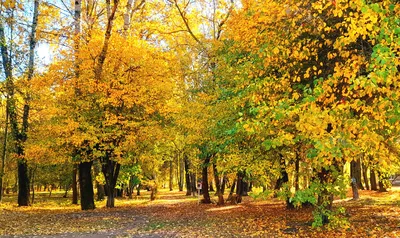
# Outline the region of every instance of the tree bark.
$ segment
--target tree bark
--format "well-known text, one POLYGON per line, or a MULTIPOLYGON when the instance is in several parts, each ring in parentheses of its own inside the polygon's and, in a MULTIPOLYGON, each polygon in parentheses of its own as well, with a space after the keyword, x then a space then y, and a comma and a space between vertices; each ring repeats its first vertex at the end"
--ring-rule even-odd
POLYGON ((190 166, 188 157, 185 154, 184 156, 184 162, 185 172, 186 188, 187 192, 186 190, 186 196, 190 196, 191 194, 191 185, 189 167, 190 166))
POLYGON ((169 190, 172 191, 173 191, 173 161, 171 161, 173 160, 169 161, 169 190))
POLYGON ((295 187, 295 191, 298 191, 299 189, 299 185, 300 169, 300 156, 298 151, 296 149, 296 153, 295 170, 295 179, 294 183, 295 187))
MULTIPOLYGON (((6 41, 3 22, 0 22, 0 36, 2 60, 4 71, 6 78, 7 104, 7 108, 9 116, 15 151, 18 157, 18 180, 19 184, 18 189, 18 206, 29 206, 29 182, 27 162, 24 156, 25 155, 23 145, 27 138, 28 125, 30 96, 28 92, 24 97, 24 101, 21 130, 19 129, 15 95, 15 87, 12 72, 12 63, 8 51, 9 50, 7 46, 6 41)), ((39 0, 35 0, 34 3, 33 15, 31 27, 31 31, 29 37, 29 59, 27 67, 27 81, 32 80, 34 69, 34 61, 36 42, 36 32, 38 17, 39 0)))
POLYGON ((237 181, 237 179, 235 178, 230 189, 230 192, 228 196, 227 201, 231 201, 233 200, 233 196, 235 189, 237 181))
POLYGON ((191 186, 192 196, 196 196, 197 191, 196 184, 196 175, 194 173, 190 173, 190 176, 191 180, 190 178, 191 186))
POLYGON ((378 171, 378 180, 379 188, 379 192, 387 192, 387 190, 385 186, 383 180, 384 182, 385 178, 383 178, 381 173, 378 171))
POLYGON ((210 161, 211 157, 212 156, 208 155, 204 158, 204 161, 202 171, 202 184, 203 196, 203 200, 202 202, 207 204, 211 203, 211 201, 209 193, 208 174, 208 168, 210 161))
POLYGON ((351 161, 351 177, 356 179, 357 187, 363 190, 364 190, 364 188, 362 184, 361 175, 361 162, 359 157, 355 160, 351 161))
POLYGON ((243 183, 242 181, 244 177, 244 173, 243 172, 239 172, 237 173, 237 177, 236 194, 236 203, 241 203, 242 201, 243 187, 243 183))
POLYGON ((120 169, 120 165, 118 162, 111 160, 111 159, 108 154, 102 163, 102 171, 104 175, 106 183, 107 193, 107 200, 106 207, 109 208, 114 208, 115 206, 115 192, 114 192, 120 169))
POLYGON ((72 204, 78 204, 78 193, 77 180, 78 170, 78 166, 77 164, 73 164, 72 182, 72 204))
POLYGON ((280 160, 281 174, 279 178, 278 178, 274 188, 276 191, 280 190, 284 183, 288 182, 289 180, 288 174, 286 170, 286 165, 285 160, 281 154, 280 155, 280 160))
POLYGON ((31 204, 34 204, 35 192, 34 187, 35 177, 36 167, 35 169, 31 168, 30 172, 31 176, 30 174, 31 188, 32 193, 31 196, 31 204))
POLYGON ((7 148, 8 130, 8 122, 9 118, 8 109, 6 106, 6 113, 5 124, 4 133, 3 146, 1 163, 0 180, 0 201, 1 203, 4 194, 3 183, 3 178, 5 174, 5 162, 7 153, 7 148))
POLYGON ((184 162, 179 154, 178 153, 178 157, 179 171, 179 191, 183 191, 184 181, 184 165, 183 161, 184 162))
POLYGON ((369 190, 370 190, 370 188, 367 174, 368 168, 368 166, 364 163, 362 163, 362 172, 365 185, 366 189, 369 190))
POLYGON ((93 182, 92 183, 91 169, 93 162, 94 161, 89 161, 91 162, 81 162, 79 165, 79 181, 80 185, 81 203, 81 209, 84 210, 90 210, 95 209, 94 199, 93 182))
POLYGON ((224 175, 221 186, 221 192, 223 196, 224 194, 227 180, 228 179, 226 175, 224 175))
POLYGON ((353 196, 353 200, 358 200, 359 198, 358 188, 357 183, 355 178, 352 178, 351 183, 352 190, 353 196))
POLYGON ((222 184, 220 183, 220 179, 218 173, 217 168, 215 163, 213 163, 214 178, 216 185, 216 194, 218 197, 218 201, 217 205, 223 205, 224 203, 224 199, 222 191, 222 184))
POLYGON ((330 171, 324 168, 323 167, 319 173, 318 172, 318 177, 323 187, 321 193, 318 197, 318 205, 323 209, 321 210, 322 222, 324 224, 328 224, 329 222, 328 216, 324 212, 325 208, 327 210, 332 210, 333 200, 333 194, 326 189, 326 184, 329 182, 330 178, 330 171))
MULTIPOLYGON (((98 55, 98 60, 96 64, 94 69, 95 79, 96 81, 100 81, 102 77, 103 66, 105 61, 108 50, 110 38, 111 38, 111 34, 113 25, 113 23, 118 6, 119 2, 119 0, 114 0, 113 3, 113 7, 108 17, 106 28, 106 31, 104 37, 104 42, 99 57, 98 55)), ((107 4, 107 8, 111 7, 110 6, 110 2, 108 0, 107 4)))
POLYGON ((150 199, 151 201, 155 200, 158 192, 158 188, 157 177, 155 173, 153 175, 153 181, 155 181, 151 184, 150 188, 151 190, 150 199))
POLYGON ((29 206, 29 186, 28 167, 27 162, 25 159, 21 159, 19 160, 18 161, 18 205, 21 206, 29 206))
POLYGON ((370 176, 371 190, 376 191, 378 190, 377 185, 375 170, 371 167, 370 170, 370 176))

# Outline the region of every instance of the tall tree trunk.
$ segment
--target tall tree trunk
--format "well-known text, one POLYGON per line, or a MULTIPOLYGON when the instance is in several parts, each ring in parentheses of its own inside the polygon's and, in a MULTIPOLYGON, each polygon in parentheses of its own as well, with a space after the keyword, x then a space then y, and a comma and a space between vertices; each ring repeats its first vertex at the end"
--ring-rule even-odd
MULTIPOLYGON (((106 31, 104 37, 104 41, 99 57, 98 55, 98 59, 94 68, 95 79, 96 81, 100 81, 102 77, 103 66, 107 55, 109 45, 109 41, 110 41, 113 24, 113 23, 118 6, 119 2, 119 0, 114 0, 113 3, 113 7, 108 17, 106 28, 106 31)), ((111 2, 107 1, 107 9, 110 8, 110 3, 111 2)))
POLYGON ((196 196, 197 191, 196 184, 197 186, 196 181, 196 177, 195 173, 191 172, 193 173, 190 173, 190 178, 191 186, 192 196, 196 196))
MULTIPOLYGON (((29 117, 31 96, 28 92, 25 96, 25 101, 23 109, 22 124, 21 131, 17 137, 17 153, 19 158, 23 158, 18 161, 19 188, 18 197, 18 202, 19 206, 25 206, 29 205, 29 186, 28 169, 27 162, 25 158, 25 153, 23 145, 27 139, 27 135, 29 122, 29 117)), ((31 30, 29 38, 29 57, 28 68, 27 81, 29 82, 33 78, 34 68, 34 62, 36 43, 36 31, 38 20, 38 16, 39 0, 34 0, 34 9, 31 30)))
POLYGON ((363 178, 365 185, 366 189, 369 190, 370 190, 370 188, 368 178, 367 172, 368 170, 368 166, 364 163, 362 163, 362 170, 363 178))
POLYGON ((295 187, 295 191, 298 191, 299 189, 299 185, 300 169, 300 156, 298 151, 296 149, 296 153, 295 168, 295 179, 294 183, 295 187))
POLYGON ((107 200, 106 207, 109 208, 114 208, 115 206, 115 192, 114 192, 120 169, 120 165, 118 162, 111 160, 109 155, 108 154, 102 163, 102 171, 104 175, 107 187, 107 200))
POLYGON ((28 167, 27 162, 25 159, 22 159, 18 160, 18 205, 21 206, 28 206, 29 204, 29 186, 28 167))
POLYGON ((237 181, 237 179, 235 178, 231 186, 229 195, 228 196, 227 201, 231 201, 233 200, 233 196, 235 189, 237 181))
POLYGON ((186 188, 187 192, 186 190, 186 196, 190 196, 191 194, 191 185, 189 167, 190 166, 188 157, 186 156, 188 155, 184 155, 184 162, 185 172, 186 188))
POLYGON ((172 191, 173 191, 173 161, 171 161, 173 160, 169 161, 169 190, 172 191))
POLYGON ((179 191, 183 191, 184 179, 184 167, 183 162, 184 162, 180 155, 181 154, 178 154, 178 158, 179 170, 179 191))
POLYGON ((376 191, 378 190, 375 171, 371 166, 370 168, 370 176, 371 190, 376 191))
POLYGON ((353 196, 353 200, 358 200, 359 198, 358 188, 355 178, 352 178, 351 183, 352 190, 353 196))
POLYGON ((208 174, 208 169, 211 157, 212 156, 207 155, 204 159, 204 161, 202 171, 202 181, 203 199, 203 203, 209 204, 211 201, 209 193, 208 174))
POLYGON ((223 196, 221 184, 217 169, 216 165, 217 164, 213 163, 214 177, 214 178, 216 185, 216 194, 218 197, 218 201, 217 205, 223 205, 224 203, 224 198, 223 196))
MULTIPOLYGON (((15 151, 18 157, 18 180, 19 184, 18 189, 18 206, 29 206, 29 182, 27 162, 24 156, 25 155, 23 145, 27 138, 29 111, 30 96, 28 92, 24 97, 24 102, 22 120, 22 125, 20 130, 18 125, 19 121, 17 113, 15 94, 15 87, 12 72, 12 63, 8 51, 7 43, 6 41, 3 22, 0 22, 0 36, 2 60, 4 71, 6 78, 7 104, 7 108, 9 116, 15 151)), ((34 70, 34 61, 36 42, 36 32, 38 17, 39 0, 34 1, 33 15, 31 27, 31 31, 29 37, 29 59, 27 67, 27 79, 28 83, 32 79, 34 70)))
POLYGON ((78 166, 77 164, 73 164, 72 182, 72 204, 78 204, 78 193, 77 180, 78 170, 78 166))
MULTIPOLYGON (((284 183, 287 183, 289 180, 288 174, 286 170, 286 165, 284 157, 280 154, 279 155, 280 159, 280 163, 281 173, 279 178, 278 178, 274 188, 277 191, 281 189, 284 183)), ((275 195, 276 197, 276 194, 275 195)))
POLYGON ((133 193, 134 187, 135 185, 133 181, 134 181, 135 177, 134 175, 130 175, 129 179, 128 190, 128 198, 131 199, 133 198, 133 193))
POLYGON ((329 222, 328 216, 325 211, 326 210, 332 210, 333 198, 333 194, 329 191, 327 190, 326 185, 329 181, 330 176, 330 171, 324 168, 322 168, 318 175, 320 182, 323 186, 321 193, 318 197, 318 204, 320 208, 321 206, 321 215, 322 223, 324 224, 328 224, 329 222))
POLYGON ((84 210, 90 210, 95 209, 94 198, 93 183, 91 173, 91 169, 93 162, 94 161, 89 161, 91 162, 81 162, 79 165, 79 181, 80 185, 81 203, 81 209, 84 210))
POLYGON ((243 172, 239 172, 237 173, 237 177, 236 194, 236 203, 241 203, 242 201, 243 187, 243 183, 242 181, 244 177, 244 173, 243 172))
POLYGON ((153 181, 154 181, 151 185, 151 189, 150 200, 153 201, 155 200, 158 192, 158 187, 157 178, 156 174, 153 174, 153 181))
POLYGON ((224 195, 226 184, 226 183, 228 179, 226 175, 224 175, 223 178, 221 186, 221 191, 222 195, 224 195))
POLYGON ((360 158, 358 155, 356 160, 351 161, 351 177, 355 179, 358 187, 359 188, 363 190, 364 190, 364 188, 362 184, 361 175, 361 163, 360 158))
POLYGON ((2 156, 1 162, 0 179, 0 201, 1 203, 4 194, 3 183, 3 178, 5 174, 5 164, 7 148, 8 130, 8 125, 9 115, 7 105, 6 108, 6 113, 4 133, 3 143, 2 156))

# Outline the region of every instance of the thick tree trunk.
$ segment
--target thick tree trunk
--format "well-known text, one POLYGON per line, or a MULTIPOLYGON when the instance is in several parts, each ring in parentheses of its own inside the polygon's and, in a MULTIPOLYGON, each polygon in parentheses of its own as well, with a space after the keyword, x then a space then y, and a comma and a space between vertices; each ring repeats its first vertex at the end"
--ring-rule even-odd
POLYGON ((19 160, 18 161, 18 205, 21 206, 28 206, 29 204, 29 183, 28 170, 28 166, 26 160, 22 159, 21 159, 19 160))
POLYGON ((185 154, 184 156, 184 160, 185 174, 186 188, 187 192, 186 190, 186 196, 190 196, 191 194, 191 185, 189 167, 190 166, 188 157, 185 154))
POLYGON ((324 224, 328 224, 329 220, 327 214, 323 211, 328 210, 332 210, 333 200, 333 194, 325 188, 331 176, 330 171, 324 168, 322 168, 322 170, 318 173, 318 177, 320 181, 320 183, 324 186, 322 190, 320 195, 318 197, 318 204, 320 208, 321 206, 321 213, 322 223, 324 224))
POLYGON ((371 166, 370 171, 370 176, 371 190, 376 191, 378 190, 375 171, 371 166))
POLYGON ((191 186, 192 196, 196 196, 197 192, 196 183, 196 175, 194 173, 190 173, 190 178, 191 186))
POLYGON ((242 196, 248 196, 249 188, 249 184, 246 180, 246 178, 242 179, 242 196))
POLYGON ((378 172, 378 180, 379 188, 379 192, 387 192, 387 190, 385 186, 383 180, 384 182, 385 178, 384 179, 379 171, 378 172))
MULTIPOLYGON (((21 131, 18 133, 18 129, 14 128, 18 134, 16 142, 17 152, 19 158, 23 158, 18 161, 19 188, 18 197, 18 202, 19 206, 25 206, 29 205, 29 187, 28 168, 26 160, 24 159, 25 155, 23 144, 27 139, 27 134, 28 130, 29 120, 30 104, 31 98, 29 92, 25 96, 25 100, 23 109, 22 124, 21 131)), ((29 38, 29 55, 28 68, 27 81, 29 82, 33 78, 34 68, 34 62, 36 42, 36 31, 38 20, 38 16, 39 0, 34 0, 34 7, 33 16, 30 35, 29 38)))
POLYGON ((351 177, 356 179, 357 187, 363 190, 364 190, 364 188, 362 184, 361 173, 361 162, 359 157, 355 160, 351 161, 351 177))
POLYGON ((78 204, 78 191, 77 180, 78 170, 78 166, 77 164, 73 164, 73 168, 72 181, 72 204, 78 204))
POLYGON ((244 174, 243 172, 239 172, 237 173, 237 177, 236 194, 236 203, 240 203, 242 202, 243 188, 244 182, 243 184, 244 174))
POLYGON ((91 162, 81 162, 79 165, 79 181, 80 185, 81 203, 81 209, 84 210, 88 210, 95 209, 94 198, 93 184, 92 180, 91 169, 93 162, 94 161, 89 161, 91 162))
POLYGON ((218 197, 218 201, 217 205, 223 205, 224 203, 224 199, 222 191, 222 184, 220 183, 220 179, 218 173, 217 168, 215 163, 213 163, 214 177, 214 178, 216 185, 216 194, 218 197))
POLYGON ((114 208, 115 206, 115 189, 120 169, 120 164, 117 162, 110 159, 109 154, 102 162, 102 172, 103 172, 106 183, 107 193, 107 200, 106 207, 109 208, 114 208))
POLYGON ((211 201, 209 193, 208 174, 208 167, 210 162, 211 156, 207 155, 204 160, 202 171, 202 184, 203 196, 203 200, 202 202, 207 204, 211 203, 211 201))
POLYGON ((351 184, 353 196, 353 200, 358 200, 359 198, 358 187, 356 181, 356 179, 354 178, 352 178, 351 184))

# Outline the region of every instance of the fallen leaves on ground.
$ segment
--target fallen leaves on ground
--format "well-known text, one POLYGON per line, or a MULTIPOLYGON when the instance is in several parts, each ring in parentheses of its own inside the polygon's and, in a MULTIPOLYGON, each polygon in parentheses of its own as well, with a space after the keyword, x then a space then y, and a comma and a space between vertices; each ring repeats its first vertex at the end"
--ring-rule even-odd
POLYGON ((255 201, 248 197, 239 205, 216 206, 215 204, 197 204, 197 198, 185 196, 183 192, 173 192, 161 191, 157 201, 150 202, 146 199, 147 193, 143 195, 143 199, 123 199, 117 200, 117 208, 111 209, 104 208, 104 201, 96 205, 100 208, 93 211, 80 211, 79 206, 68 205, 58 206, 49 202, 28 207, 18 207, 7 204, 0 204, 0 235, 11 235, 15 236, 24 235, 44 235, 61 236, 67 234, 76 237, 92 234, 114 237, 139 237, 143 236, 150 237, 297 237, 400 237, 400 225, 399 210, 400 198, 398 190, 385 193, 366 191, 361 191, 361 199, 357 201, 345 200, 338 201, 334 204, 345 206, 350 224, 350 228, 343 230, 313 229, 311 225, 312 221, 312 208, 293 210, 287 210, 283 202, 276 199, 272 199, 265 201, 255 201))

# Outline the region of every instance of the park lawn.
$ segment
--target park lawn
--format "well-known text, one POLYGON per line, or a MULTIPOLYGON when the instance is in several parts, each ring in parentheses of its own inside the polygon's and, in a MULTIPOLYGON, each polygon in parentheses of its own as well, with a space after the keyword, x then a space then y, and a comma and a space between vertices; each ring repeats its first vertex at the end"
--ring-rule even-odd
POLYGON ((312 228, 312 208, 293 210, 287 210, 283 202, 277 199, 255 200, 247 196, 242 204, 234 205, 217 206, 213 204, 198 204, 197 197, 186 197, 184 192, 171 192, 164 190, 160 191, 158 200, 150 202, 148 192, 142 190, 142 195, 133 199, 117 199, 116 204, 117 208, 109 209, 105 208, 105 201, 96 202, 97 209, 92 211, 81 211, 79 206, 70 204, 70 198, 62 198, 62 193, 53 192, 52 197, 48 197, 48 193, 37 193, 36 203, 30 207, 16 207, 15 196, 6 196, 0 207, 0 235, 21 236, 46 235, 50 237, 65 236, 72 236, 76 237, 92 235, 92 237, 256 237, 392 237, 400 237, 400 190, 393 189, 385 193, 369 191, 360 191, 361 198, 358 202, 347 199, 335 201, 335 206, 343 206, 347 209, 344 218, 348 219, 350 223, 349 227, 340 229, 312 228))

